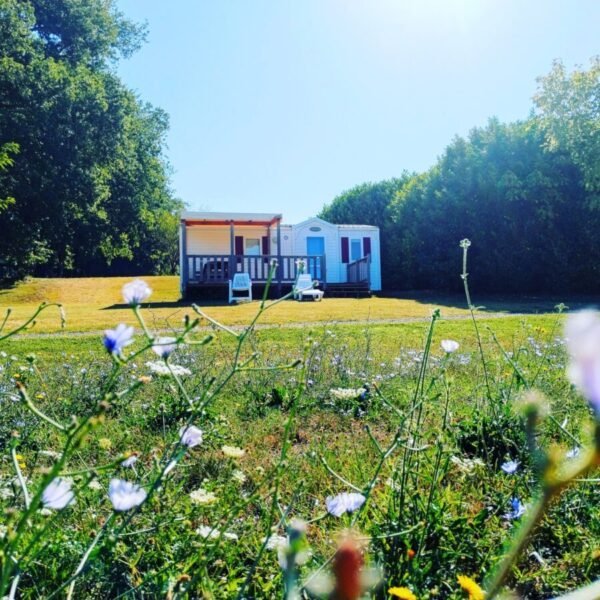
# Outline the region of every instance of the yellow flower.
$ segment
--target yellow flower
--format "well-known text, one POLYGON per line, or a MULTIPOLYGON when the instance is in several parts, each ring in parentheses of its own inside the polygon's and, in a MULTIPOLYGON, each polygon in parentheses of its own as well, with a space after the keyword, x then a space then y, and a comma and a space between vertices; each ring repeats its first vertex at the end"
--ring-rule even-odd
POLYGON ((463 575, 459 575, 457 579, 459 584, 464 591, 468 593, 469 600, 484 600, 485 596, 484 592, 478 584, 471 578, 463 575))
POLYGON ((391 587, 388 591, 389 594, 393 596, 402 600, 417 600, 416 596, 412 592, 409 588, 405 587, 391 587))
POLYGON ((223 453, 228 457, 237 458, 244 456, 245 452, 243 449, 236 447, 224 445, 222 448, 223 453))
POLYGON ((102 449, 107 450, 111 448, 112 447, 112 443, 110 439, 106 438, 101 438, 98 440, 98 444, 102 449))

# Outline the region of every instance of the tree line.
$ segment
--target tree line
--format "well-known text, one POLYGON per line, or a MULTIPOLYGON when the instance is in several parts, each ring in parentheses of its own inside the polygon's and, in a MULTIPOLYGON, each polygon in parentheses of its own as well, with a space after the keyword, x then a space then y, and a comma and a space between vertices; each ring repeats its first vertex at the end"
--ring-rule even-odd
POLYGON ((474 128, 466 138, 456 137, 426 173, 402 173, 398 178, 383 182, 362 184, 340 195, 322 210, 320 217, 336 223, 365 223, 379 226, 381 230, 383 284, 386 289, 425 289, 452 290, 460 288, 461 252, 458 241, 466 237, 471 239, 469 278, 477 290, 496 292, 571 292, 590 293, 600 291, 600 58, 594 58, 588 70, 577 69, 570 73, 557 61, 549 74, 539 79, 532 113, 527 120, 507 124, 491 118, 485 127, 474 128))
POLYGON ((177 214, 182 205, 169 188, 169 167, 163 152, 168 120, 166 113, 141 101, 115 74, 115 62, 137 50, 145 38, 145 28, 129 21, 116 9, 116 0, 0 0, 0 279, 14 279, 30 274, 46 276, 173 272, 177 264, 177 214))

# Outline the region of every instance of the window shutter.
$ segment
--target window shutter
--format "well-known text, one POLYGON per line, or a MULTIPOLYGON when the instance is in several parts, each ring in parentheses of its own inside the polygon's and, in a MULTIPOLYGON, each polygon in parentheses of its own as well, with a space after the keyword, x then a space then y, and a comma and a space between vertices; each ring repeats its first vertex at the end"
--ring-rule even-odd
POLYGON ((265 255, 269 255, 269 236, 263 236, 262 239, 262 254, 265 255))
POLYGON ((349 261, 349 238, 347 237, 341 237, 341 259, 342 263, 348 263, 349 261))
POLYGON ((366 256, 371 254, 371 238, 369 237, 363 237, 363 257, 367 257, 366 256))
POLYGON ((244 240, 243 236, 235 236, 235 254, 238 256, 242 256, 244 253, 244 240))

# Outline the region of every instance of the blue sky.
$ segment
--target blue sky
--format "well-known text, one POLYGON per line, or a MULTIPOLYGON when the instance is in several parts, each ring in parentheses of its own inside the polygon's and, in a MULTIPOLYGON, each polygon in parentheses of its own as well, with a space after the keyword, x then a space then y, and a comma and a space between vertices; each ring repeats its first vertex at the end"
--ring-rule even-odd
POLYGON ((490 115, 507 122, 529 116, 537 77, 550 71, 553 59, 560 58, 567 66, 588 65, 590 57, 600 53, 600 2, 596 0, 201 0, 118 0, 118 6, 131 20, 148 22, 149 40, 137 54, 119 65, 119 75, 141 98, 169 112, 171 125, 167 153, 174 170, 172 181, 175 193, 193 209, 228 211, 283 212, 285 222, 297 222, 315 214, 341 192, 363 182, 392 178, 404 170, 421 171, 430 167, 455 135, 465 135, 471 127, 485 124, 490 115))

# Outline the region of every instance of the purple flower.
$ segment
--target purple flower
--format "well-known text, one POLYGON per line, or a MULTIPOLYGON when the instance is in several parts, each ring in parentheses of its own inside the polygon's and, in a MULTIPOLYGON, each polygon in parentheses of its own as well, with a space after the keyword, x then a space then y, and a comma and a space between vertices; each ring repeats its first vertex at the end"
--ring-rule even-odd
POLYGON ((155 339, 153 344, 152 349, 157 355, 166 360, 170 355, 176 348, 176 339, 172 337, 163 337, 155 339))
POLYGON ((510 475, 514 474, 517 470, 519 466, 520 462, 511 460, 506 462, 501 465, 501 470, 505 473, 510 475))
POLYGON ((146 491, 139 486, 128 481, 114 478, 110 481, 109 488, 109 497, 115 510, 120 512, 129 510, 143 503, 147 496, 146 491))
POLYGON ((519 519, 525 512, 525 507, 522 503, 518 498, 515 497, 511 499, 511 510, 503 516, 507 520, 512 520, 519 519))
POLYGON ((123 324, 119 324, 114 330, 105 330, 104 335, 103 343, 108 352, 114 355, 120 355, 125 347, 133 342, 132 338, 134 329, 123 324))
POLYGON ((139 305, 151 295, 152 291, 146 282, 140 279, 137 279, 124 285, 122 289, 123 296, 125 303, 134 306, 139 305))
POLYGON ((442 340, 440 346, 441 344, 442 349, 447 353, 452 353, 459 349, 459 343, 453 340, 447 339, 449 340, 442 340))
POLYGON ((361 493, 349 493, 345 492, 335 496, 326 498, 326 504, 327 510, 332 516, 340 517, 345 513, 352 513, 359 509, 364 503, 366 499, 361 493))
POLYGON ((190 448, 194 447, 202 443, 203 439, 203 432, 198 428, 192 425, 180 428, 180 437, 181 443, 190 448))
POLYGON ((571 359, 567 372, 570 380, 582 393, 587 399, 595 412, 597 418, 600 419, 600 319, 595 311, 587 310, 570 315, 565 326, 565 331, 567 346, 571 359))
POLYGON ((71 481, 60 478, 54 478, 44 490, 42 496, 42 503, 45 508, 60 510, 75 502, 74 493, 71 488, 71 481))

